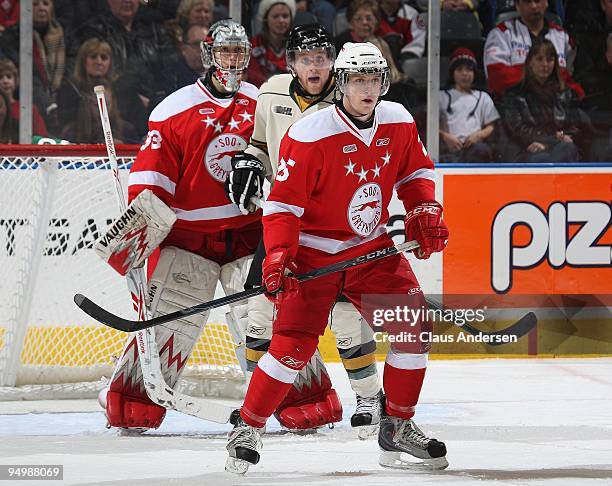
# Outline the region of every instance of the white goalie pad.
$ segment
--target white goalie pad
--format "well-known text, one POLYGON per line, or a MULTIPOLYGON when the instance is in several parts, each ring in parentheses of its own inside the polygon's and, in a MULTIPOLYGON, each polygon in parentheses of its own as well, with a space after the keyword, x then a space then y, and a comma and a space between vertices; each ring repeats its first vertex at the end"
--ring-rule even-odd
POLYGON ((121 275, 126 275, 131 269, 141 267, 149 256, 167 236, 176 220, 176 213, 154 194, 150 189, 143 191, 133 200, 124 213, 117 218, 104 234, 96 242, 94 248, 97 254, 121 275))

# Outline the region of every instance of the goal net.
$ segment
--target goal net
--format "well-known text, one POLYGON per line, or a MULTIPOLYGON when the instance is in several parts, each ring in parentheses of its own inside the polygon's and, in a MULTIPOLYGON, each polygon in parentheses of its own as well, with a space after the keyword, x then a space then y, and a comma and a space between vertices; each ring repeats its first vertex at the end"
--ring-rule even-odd
MULTIPOLYGON (((78 309, 73 301, 73 295, 80 292, 118 315, 135 318, 124 278, 119 276, 93 252, 93 244, 119 212, 110 167, 104 146, 90 145, 0 145, 0 325, 0 400, 79 398, 95 396, 112 374, 115 359, 119 357, 127 335, 98 323, 78 309)), ((187 393, 238 397, 243 390, 244 381, 235 353, 235 344, 220 312, 212 314, 187 364, 180 390, 187 393)), ((121 176, 125 185, 128 172, 138 147, 119 145, 117 149, 121 176)))

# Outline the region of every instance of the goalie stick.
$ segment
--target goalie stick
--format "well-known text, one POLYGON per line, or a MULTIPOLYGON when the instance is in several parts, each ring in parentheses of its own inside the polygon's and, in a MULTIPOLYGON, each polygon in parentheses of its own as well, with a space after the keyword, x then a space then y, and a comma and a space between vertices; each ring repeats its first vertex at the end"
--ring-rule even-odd
MULTIPOLYGON (((162 374, 159 354, 155 340, 155 333, 153 328, 142 328, 136 331, 137 348, 139 355, 139 360, 146 392, 150 399, 157 404, 166 408, 171 408, 181 412, 218 423, 227 423, 234 408, 216 402, 183 394, 176 391, 165 382, 162 374)), ((126 212, 127 200, 120 181, 118 163, 105 99, 104 86, 96 86, 94 90, 98 103, 98 107, 108 156, 111 165, 117 198, 121 213, 126 212)), ((146 293, 146 277, 143 268, 132 269, 126 276, 128 288, 139 319, 144 323, 149 318, 145 303, 146 293)))
MULTIPOLYGON (((254 288, 177 311, 166 315, 143 321, 132 321, 113 314, 99 306, 82 294, 75 294, 74 299, 76 305, 93 318, 110 327, 125 332, 132 332, 145 329, 187 316, 199 313, 228 304, 259 295, 265 292, 264 286, 254 288)), ((414 240, 373 252, 311 271, 307 273, 297 276, 297 281, 302 282, 340 271, 355 267, 364 263, 384 258, 402 252, 415 249, 419 246, 414 240)), ((482 331, 466 323, 461 327, 471 334, 488 336, 509 335, 515 335, 521 337, 535 327, 537 320, 536 316, 530 312, 511 326, 501 331, 489 332, 482 331)), ((428 301, 429 305, 434 308, 440 308, 440 304, 428 301)))

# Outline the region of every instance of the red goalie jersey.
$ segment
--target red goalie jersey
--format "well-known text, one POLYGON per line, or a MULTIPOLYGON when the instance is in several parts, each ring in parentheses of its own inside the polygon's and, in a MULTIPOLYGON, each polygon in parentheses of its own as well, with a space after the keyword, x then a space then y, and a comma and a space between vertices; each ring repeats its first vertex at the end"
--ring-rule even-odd
POLYGON ((412 208, 417 202, 434 199, 434 181, 433 164, 419 138, 413 118, 405 108, 396 103, 382 101, 375 110, 374 123, 371 129, 359 130, 337 106, 331 106, 294 123, 281 142, 279 166, 274 185, 264 209, 264 234, 266 249, 270 252, 277 248, 288 248, 292 257, 298 254, 297 261, 308 261, 309 265, 319 266, 354 257, 392 244, 385 227, 389 215, 387 208, 395 188, 406 209, 412 208))
POLYGON ((150 189, 176 212, 177 220, 172 231, 184 230, 202 233, 209 233, 242 227, 257 220, 262 216, 259 211, 246 216, 242 215, 236 205, 230 202, 224 191, 224 182, 231 168, 231 156, 247 147, 254 127, 254 116, 258 91, 253 85, 243 82, 238 92, 232 98, 215 98, 199 79, 195 84, 180 89, 163 100, 153 111, 149 120, 149 132, 132 168, 129 178, 129 201, 144 189, 150 189))

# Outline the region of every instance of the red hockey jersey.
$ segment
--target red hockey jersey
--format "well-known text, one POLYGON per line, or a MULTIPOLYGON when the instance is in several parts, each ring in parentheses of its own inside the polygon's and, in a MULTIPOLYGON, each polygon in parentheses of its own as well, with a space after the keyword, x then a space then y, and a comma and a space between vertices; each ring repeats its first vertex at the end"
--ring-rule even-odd
POLYGON ((299 120, 289 130, 281 142, 279 167, 271 193, 264 207, 264 240, 268 252, 278 248, 288 248, 298 262, 307 260, 310 265, 320 266, 349 258, 388 246, 392 243, 385 226, 388 219, 388 207, 394 188, 407 209, 424 200, 433 200, 435 191, 433 164, 419 138, 415 123, 409 112, 400 104, 383 101, 376 107, 373 127, 369 130, 359 130, 346 115, 334 105, 299 120))
POLYGON ((216 99, 199 79, 195 84, 181 88, 163 100, 152 112, 149 121, 149 133, 134 163, 129 176, 129 201, 144 189, 150 189, 175 211, 177 218, 174 228, 207 233, 242 227, 261 218, 261 210, 246 216, 241 214, 237 206, 228 199, 224 191, 224 182, 231 168, 231 156, 247 147, 254 127, 254 115, 258 90, 253 85, 243 82, 235 97, 227 99, 216 99))

